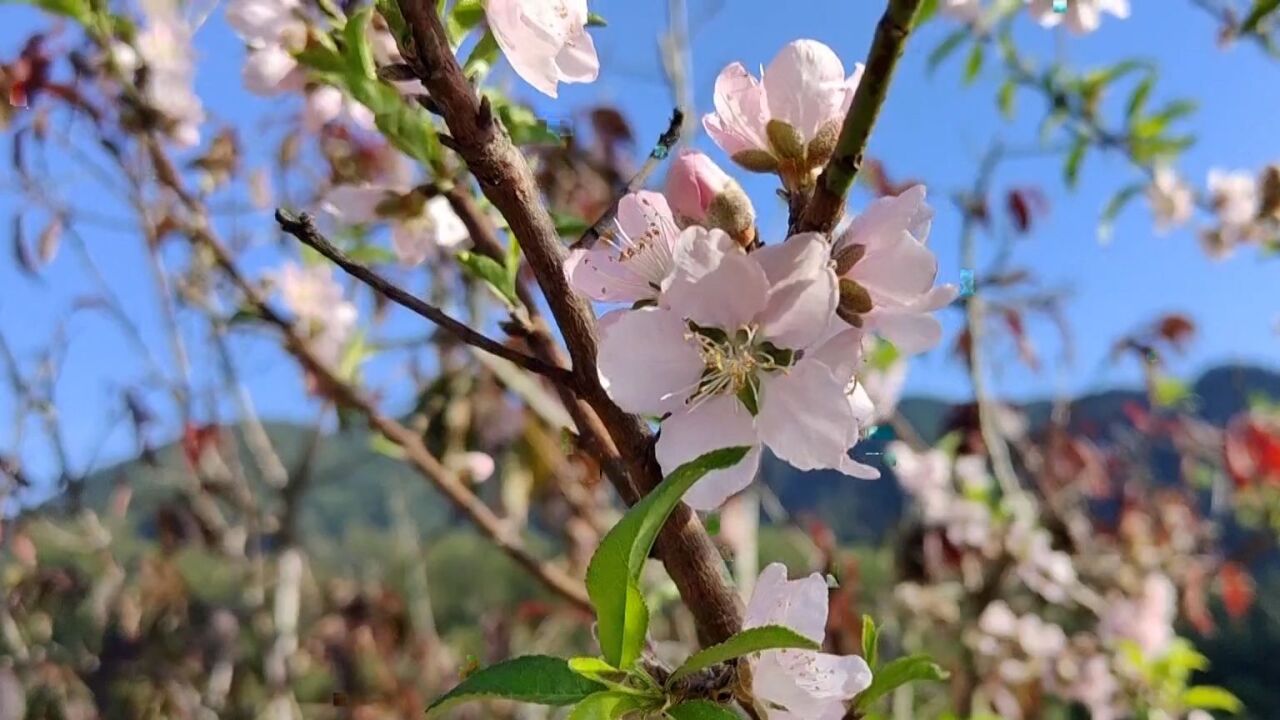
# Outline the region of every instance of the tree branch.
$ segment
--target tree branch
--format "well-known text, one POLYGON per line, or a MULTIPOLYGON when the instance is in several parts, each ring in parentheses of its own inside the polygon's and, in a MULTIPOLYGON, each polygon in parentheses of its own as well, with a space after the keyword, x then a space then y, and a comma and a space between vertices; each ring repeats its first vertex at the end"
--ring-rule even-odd
MULTIPOLYGON (((479 98, 455 58, 434 2, 427 0, 397 0, 412 33, 413 47, 402 47, 439 109, 451 134, 450 146, 464 159, 486 197, 504 216, 533 270, 568 349, 579 395, 591 405, 608 431, 626 466, 627 476, 609 475, 625 501, 632 504, 661 481, 661 471, 653 451, 653 439, 646 422, 619 409, 600 385, 596 364, 597 346, 594 315, 588 303, 571 289, 563 268, 565 252, 529 166, 495 118, 489 103, 479 98)), ((738 597, 726 581, 724 564, 708 535, 687 506, 679 507, 658 538, 657 551, 694 616, 703 642, 721 642, 742 628, 742 610, 738 597)))
POLYGON ((913 19, 922 0, 888 0, 888 5, 877 26, 867 58, 864 72, 842 126, 835 151, 819 177, 812 195, 800 216, 791 220, 791 233, 812 231, 830 233, 839 221, 849 192, 862 164, 864 152, 878 115, 883 104, 896 67, 912 28, 913 19))
POLYGON ((317 230, 310 215, 304 212, 296 217, 279 208, 274 216, 282 229, 336 264, 349 274, 392 301, 434 323, 464 342, 508 360, 525 369, 562 384, 572 384, 573 376, 567 369, 550 365, 484 335, 399 287, 370 268, 352 259, 334 245, 317 230))

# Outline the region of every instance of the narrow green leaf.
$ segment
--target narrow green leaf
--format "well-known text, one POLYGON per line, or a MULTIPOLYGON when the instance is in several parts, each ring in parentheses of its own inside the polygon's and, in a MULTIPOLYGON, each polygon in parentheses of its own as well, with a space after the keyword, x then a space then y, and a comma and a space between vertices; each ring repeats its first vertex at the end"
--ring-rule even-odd
POLYGON ((925 655, 912 655, 894 660, 876 671, 870 686, 857 697, 855 705, 860 709, 865 709, 877 700, 904 685, 918 681, 940 681, 948 678, 948 673, 925 655))
POLYGON ((971 49, 967 59, 963 79, 965 84, 972 84, 977 78, 982 68, 985 55, 985 49, 983 45, 979 43, 975 43, 971 49))
POLYGON ((1003 116, 1007 119, 1012 119, 1014 116, 1014 103, 1016 95, 1017 85, 1012 79, 1008 79, 1001 84, 997 97, 998 106, 1003 116))
POLYGON ((1184 706, 1191 708, 1207 710, 1219 710, 1233 714, 1237 714, 1243 710, 1243 702, 1224 687, 1200 685, 1188 688, 1182 693, 1181 701, 1184 706))
POLYGON ((374 78, 376 69, 372 48, 369 42, 367 29, 372 15, 372 9, 366 6, 350 17, 342 31, 342 35, 345 47, 345 56, 350 70, 360 76, 367 78, 374 78))
POLYGON ((374 6, 386 22, 393 36, 402 47, 410 37, 406 22, 400 10, 397 0, 375 0, 374 6))
POLYGON ((927 69, 931 73, 959 48, 962 43, 970 36, 969 28, 965 27, 956 30, 945 37, 940 44, 931 51, 927 59, 927 69))
POLYGON ((517 283, 518 275, 520 267, 521 255, 520 245, 515 237, 514 233, 510 233, 510 241, 506 251, 505 264, 506 280, 514 296, 517 283))
POLYGON ((484 73, 495 64, 500 51, 495 37, 491 31, 486 31, 468 55, 463 67, 464 73, 468 78, 484 73))
POLYGON ((595 12, 589 12, 588 14, 587 27, 606 27, 608 24, 607 20, 601 15, 595 12))
POLYGON ((583 677, 572 671, 565 660, 546 656, 525 656, 494 665, 474 672, 453 689, 436 700, 428 709, 428 716, 460 702, 481 699, 505 699, 534 704, 554 706, 568 706, 606 689, 603 685, 583 677))
POLYGON ((1080 170, 1085 154, 1088 148, 1088 140, 1082 136, 1075 139, 1069 151, 1064 164, 1064 180, 1069 188, 1075 188, 1078 182, 1080 170))
POLYGON ((479 24, 485 18, 485 10, 482 0, 460 0, 455 4, 452 14, 452 19, 462 31, 468 30, 479 24))
POLYGON ((617 668, 628 670, 640 655, 648 625, 648 612, 638 585, 640 573, 659 531, 670 514, 693 484, 709 472, 729 467, 740 461, 750 448, 735 447, 713 451, 679 467, 625 514, 601 542, 588 567, 586 582, 588 593, 597 614, 597 631, 604 659, 617 668))
POLYGON ((488 284, 497 295, 513 306, 518 302, 515 291, 514 278, 508 274, 508 270, 492 258, 467 251, 457 253, 456 257, 459 263, 468 274, 488 284))
POLYGON ((628 692, 608 691, 594 694, 582 700, 569 715, 568 720, 615 720, 623 718, 625 714, 653 707, 660 699, 643 696, 628 692))
POLYGON ((1134 89, 1131 93, 1126 105, 1126 117, 1129 123, 1132 125, 1142 112, 1153 88, 1155 79, 1154 76, 1148 76, 1141 81, 1134 89))
POLYGON ((668 686, 692 674, 717 664, 762 651, 788 649, 819 650, 820 645, 789 628, 783 626, 771 625, 743 630, 722 643, 704 649, 692 655, 677 669, 671 675, 668 681, 668 686))
POLYGON ((878 648, 879 640, 878 631, 874 619, 869 615, 864 614, 862 628, 862 644, 863 656, 869 667, 873 670, 877 667, 878 661, 878 648))
POLYGON ((1263 20, 1280 8, 1280 0, 1255 0, 1252 7, 1242 23, 1240 30, 1241 34, 1250 34, 1257 33, 1263 20))
POLYGON ((913 28, 919 28, 935 16, 939 8, 939 4, 938 0, 922 0, 916 12, 913 23, 913 28))
POLYGON ((1112 228, 1115 220, 1128 204, 1145 190, 1145 184, 1132 184, 1121 189, 1111 197, 1101 213, 1098 231, 1100 239, 1110 240, 1112 228))
POLYGON ((739 716, 727 707, 705 700, 693 700, 666 709, 667 716, 673 720, 739 720, 739 716))
POLYGON ((602 659, 593 657, 575 657, 568 660, 570 669, 586 678, 602 684, 611 689, 623 690, 628 676, 626 672, 614 667, 602 659))

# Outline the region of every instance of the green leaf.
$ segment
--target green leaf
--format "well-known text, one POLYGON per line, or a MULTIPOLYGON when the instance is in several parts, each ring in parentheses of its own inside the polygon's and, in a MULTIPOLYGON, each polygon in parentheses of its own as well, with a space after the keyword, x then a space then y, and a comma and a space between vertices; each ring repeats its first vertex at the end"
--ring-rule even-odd
POLYGON ((374 6, 387 23, 389 29, 401 47, 408 45, 409 31, 406 22, 400 10, 397 0, 375 0, 374 6))
POLYGON ((667 709, 665 714, 674 720, 739 720, 739 716, 727 707, 705 700, 695 700, 685 702, 667 709))
POLYGON ((768 650, 791 649, 816 650, 820 649, 820 645, 791 629, 783 626, 771 625, 744 630, 734 635, 722 643, 706 648, 692 655, 677 669, 671 675, 667 683, 668 687, 681 679, 711 666, 751 654, 768 650))
POLYGON ((564 141, 560 134, 551 128, 528 107, 511 101, 497 91, 486 91, 485 95, 489 97, 491 105, 507 130, 513 143, 519 146, 532 144, 553 145, 562 145, 564 141))
POLYGON ((1252 7, 1242 23, 1240 30, 1241 34, 1250 34, 1257 33, 1262 22, 1272 13, 1280 8, 1280 0, 1255 0, 1252 7))
POLYGON ((998 106, 1003 116, 1007 119, 1012 119, 1014 116, 1014 101, 1016 96, 1017 84, 1011 79, 1007 79, 1002 84, 999 89, 997 96, 998 106))
POLYGON ((485 74, 496 62, 500 50, 495 37, 491 31, 486 31, 468 55, 463 67, 464 73, 468 78, 485 74))
POLYGON ((1110 239, 1114 221, 1128 204, 1145 190, 1145 184, 1131 184, 1116 192, 1109 200, 1101 213, 1098 231, 1099 237, 1104 240, 1110 239))
POLYGON ((498 296, 512 306, 517 304, 517 300, 514 282, 507 269, 492 258, 467 251, 457 253, 457 260, 468 274, 488 284, 498 296))
POLYGON ((945 37, 940 44, 931 51, 927 59, 928 72, 932 73, 948 57, 970 36, 969 28, 965 27, 956 30, 945 37))
POLYGON ((588 19, 586 25, 588 27, 606 27, 608 24, 607 20, 601 15, 595 12, 588 12, 588 19))
POLYGON ((594 694, 581 701, 568 716, 568 720, 614 720, 624 717, 625 714, 653 707, 661 699, 619 691, 608 691, 594 694))
POLYGON ((88 0, 18 0, 23 4, 32 5, 52 14, 61 15, 73 19, 83 25, 91 25, 93 18, 92 8, 88 0))
POLYGON ((916 12, 913 22, 913 28, 919 28, 935 16, 938 10, 939 5, 938 0, 923 0, 920 4, 916 12))
POLYGON ((1224 687, 1200 685, 1187 688, 1183 693, 1181 699, 1182 704, 1187 707, 1206 710, 1219 710, 1233 714, 1237 714, 1243 710, 1243 702, 1224 687))
POLYGON ((602 659, 593 657, 575 657, 568 660, 570 669, 586 678, 602 684, 613 689, 622 689, 627 678, 627 673, 614 667, 602 659))
POLYGON ((1153 387, 1153 400, 1158 406, 1165 407, 1177 406, 1192 397, 1192 391, 1187 382, 1173 376, 1161 375, 1154 380, 1153 387))
POLYGON ((865 709, 877 700, 904 685, 919 681, 940 681, 948 678, 948 673, 925 655, 914 655, 896 659, 876 671, 870 686, 857 697, 855 705, 860 709, 865 709))
POLYGON ((521 248, 513 232, 510 235, 510 241, 506 250, 505 263, 506 281, 514 296, 516 290, 519 270, 521 263, 521 248))
POLYGON ((1073 142, 1064 164, 1064 180, 1069 188, 1075 188, 1078 182, 1080 169, 1088 147, 1088 139, 1080 135, 1073 142))
POLYGON ((365 78, 374 78, 376 69, 372 48, 369 42, 367 29, 372 15, 372 8, 365 7, 350 17, 342 31, 346 60, 350 71, 365 78))
POLYGON ((1126 117, 1129 123, 1133 124, 1136 119, 1140 116, 1152 91, 1155 79, 1154 76, 1148 76, 1141 81, 1134 89, 1131 93, 1126 106, 1126 117))
POLYGON ((350 259, 361 264, 368 265, 389 264, 397 261, 396 255, 387 248, 371 244, 362 244, 350 249, 346 254, 350 259))
POLYGON ((979 43, 975 43, 971 49, 966 62, 963 78, 965 84, 972 84, 977 78, 982 68, 985 55, 985 49, 983 45, 979 43))
POLYGON ((468 30, 479 24, 485 18, 485 12, 482 0, 459 0, 455 5, 452 14, 452 19, 462 31, 468 30))
POLYGON ((679 467, 627 512, 602 540, 589 565, 586 578, 587 591, 597 614, 597 631, 604 658, 615 667, 628 670, 639 657, 648 624, 648 611, 640 591, 638 580, 646 559, 660 530, 685 493, 707 473, 735 465, 745 456, 749 447, 734 447, 713 451, 679 467))
POLYGON ((568 706, 606 689, 603 685, 583 677, 572 671, 565 660, 546 656, 524 656, 507 661, 474 672, 453 689, 436 700, 428 709, 428 716, 460 702, 481 699, 505 699, 534 704, 554 706, 568 706))
POLYGON ((879 642, 878 631, 874 619, 869 615, 864 614, 863 619, 861 640, 862 644, 863 656, 869 667, 873 670, 877 667, 878 661, 878 646, 879 642))
POLYGON ((589 229, 590 225, 586 220, 579 216, 569 213, 552 211, 552 218, 557 230, 558 234, 563 237, 568 237, 576 239, 581 236, 589 229))

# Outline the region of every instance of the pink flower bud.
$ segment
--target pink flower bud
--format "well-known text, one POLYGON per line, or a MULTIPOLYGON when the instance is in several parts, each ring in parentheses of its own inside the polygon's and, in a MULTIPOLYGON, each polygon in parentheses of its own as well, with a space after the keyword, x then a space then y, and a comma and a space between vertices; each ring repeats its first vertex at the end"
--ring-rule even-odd
POLYGON ((665 193, 671 206, 678 218, 693 224, 703 224, 713 200, 735 181, 706 155, 700 152, 686 149, 681 151, 669 171, 665 193))
POLYGON ((665 193, 678 222, 683 226, 697 225, 724 230, 741 243, 750 244, 755 238, 755 214, 749 199, 739 184, 704 153, 683 149, 674 162, 668 176, 665 193))

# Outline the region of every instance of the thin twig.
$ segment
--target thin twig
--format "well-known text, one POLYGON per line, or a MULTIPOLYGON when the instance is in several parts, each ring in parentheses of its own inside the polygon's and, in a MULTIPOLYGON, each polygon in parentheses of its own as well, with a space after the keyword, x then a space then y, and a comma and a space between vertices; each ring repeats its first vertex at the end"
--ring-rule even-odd
POLYGON ((405 460, 467 516, 480 531, 509 556, 548 588, 580 609, 590 611, 591 606, 582 583, 554 564, 540 559, 530 553, 519 534, 468 488, 462 479, 442 464, 427 448, 419 434, 383 413, 357 389, 341 379, 311 351, 306 341, 291 321, 273 308, 257 286, 241 273, 229 250, 210 230, 203 206, 183 185, 173 164, 156 139, 147 137, 147 148, 159 181, 180 198, 193 217, 186 232, 192 241, 210 253, 215 263, 264 320, 277 328, 283 336, 286 348, 316 380, 319 387, 333 401, 364 416, 372 428, 404 451, 405 460))
POLYGON ((877 26, 867 58, 865 69, 843 123, 835 151, 818 179, 812 196, 805 205, 800 217, 791 219, 792 233, 808 231, 830 232, 840 220, 846 199, 861 166, 868 141, 890 85, 896 67, 912 28, 913 19, 922 0, 891 0, 877 26))
POLYGON ((567 369, 550 365, 503 344, 476 331, 436 307, 425 302, 386 279, 370 268, 352 259, 334 245, 317 230, 310 215, 304 212, 296 217, 279 208, 274 216, 282 229, 336 264, 349 274, 392 301, 445 329, 461 341, 508 360, 525 369, 562 384, 573 384, 573 376, 567 369))

